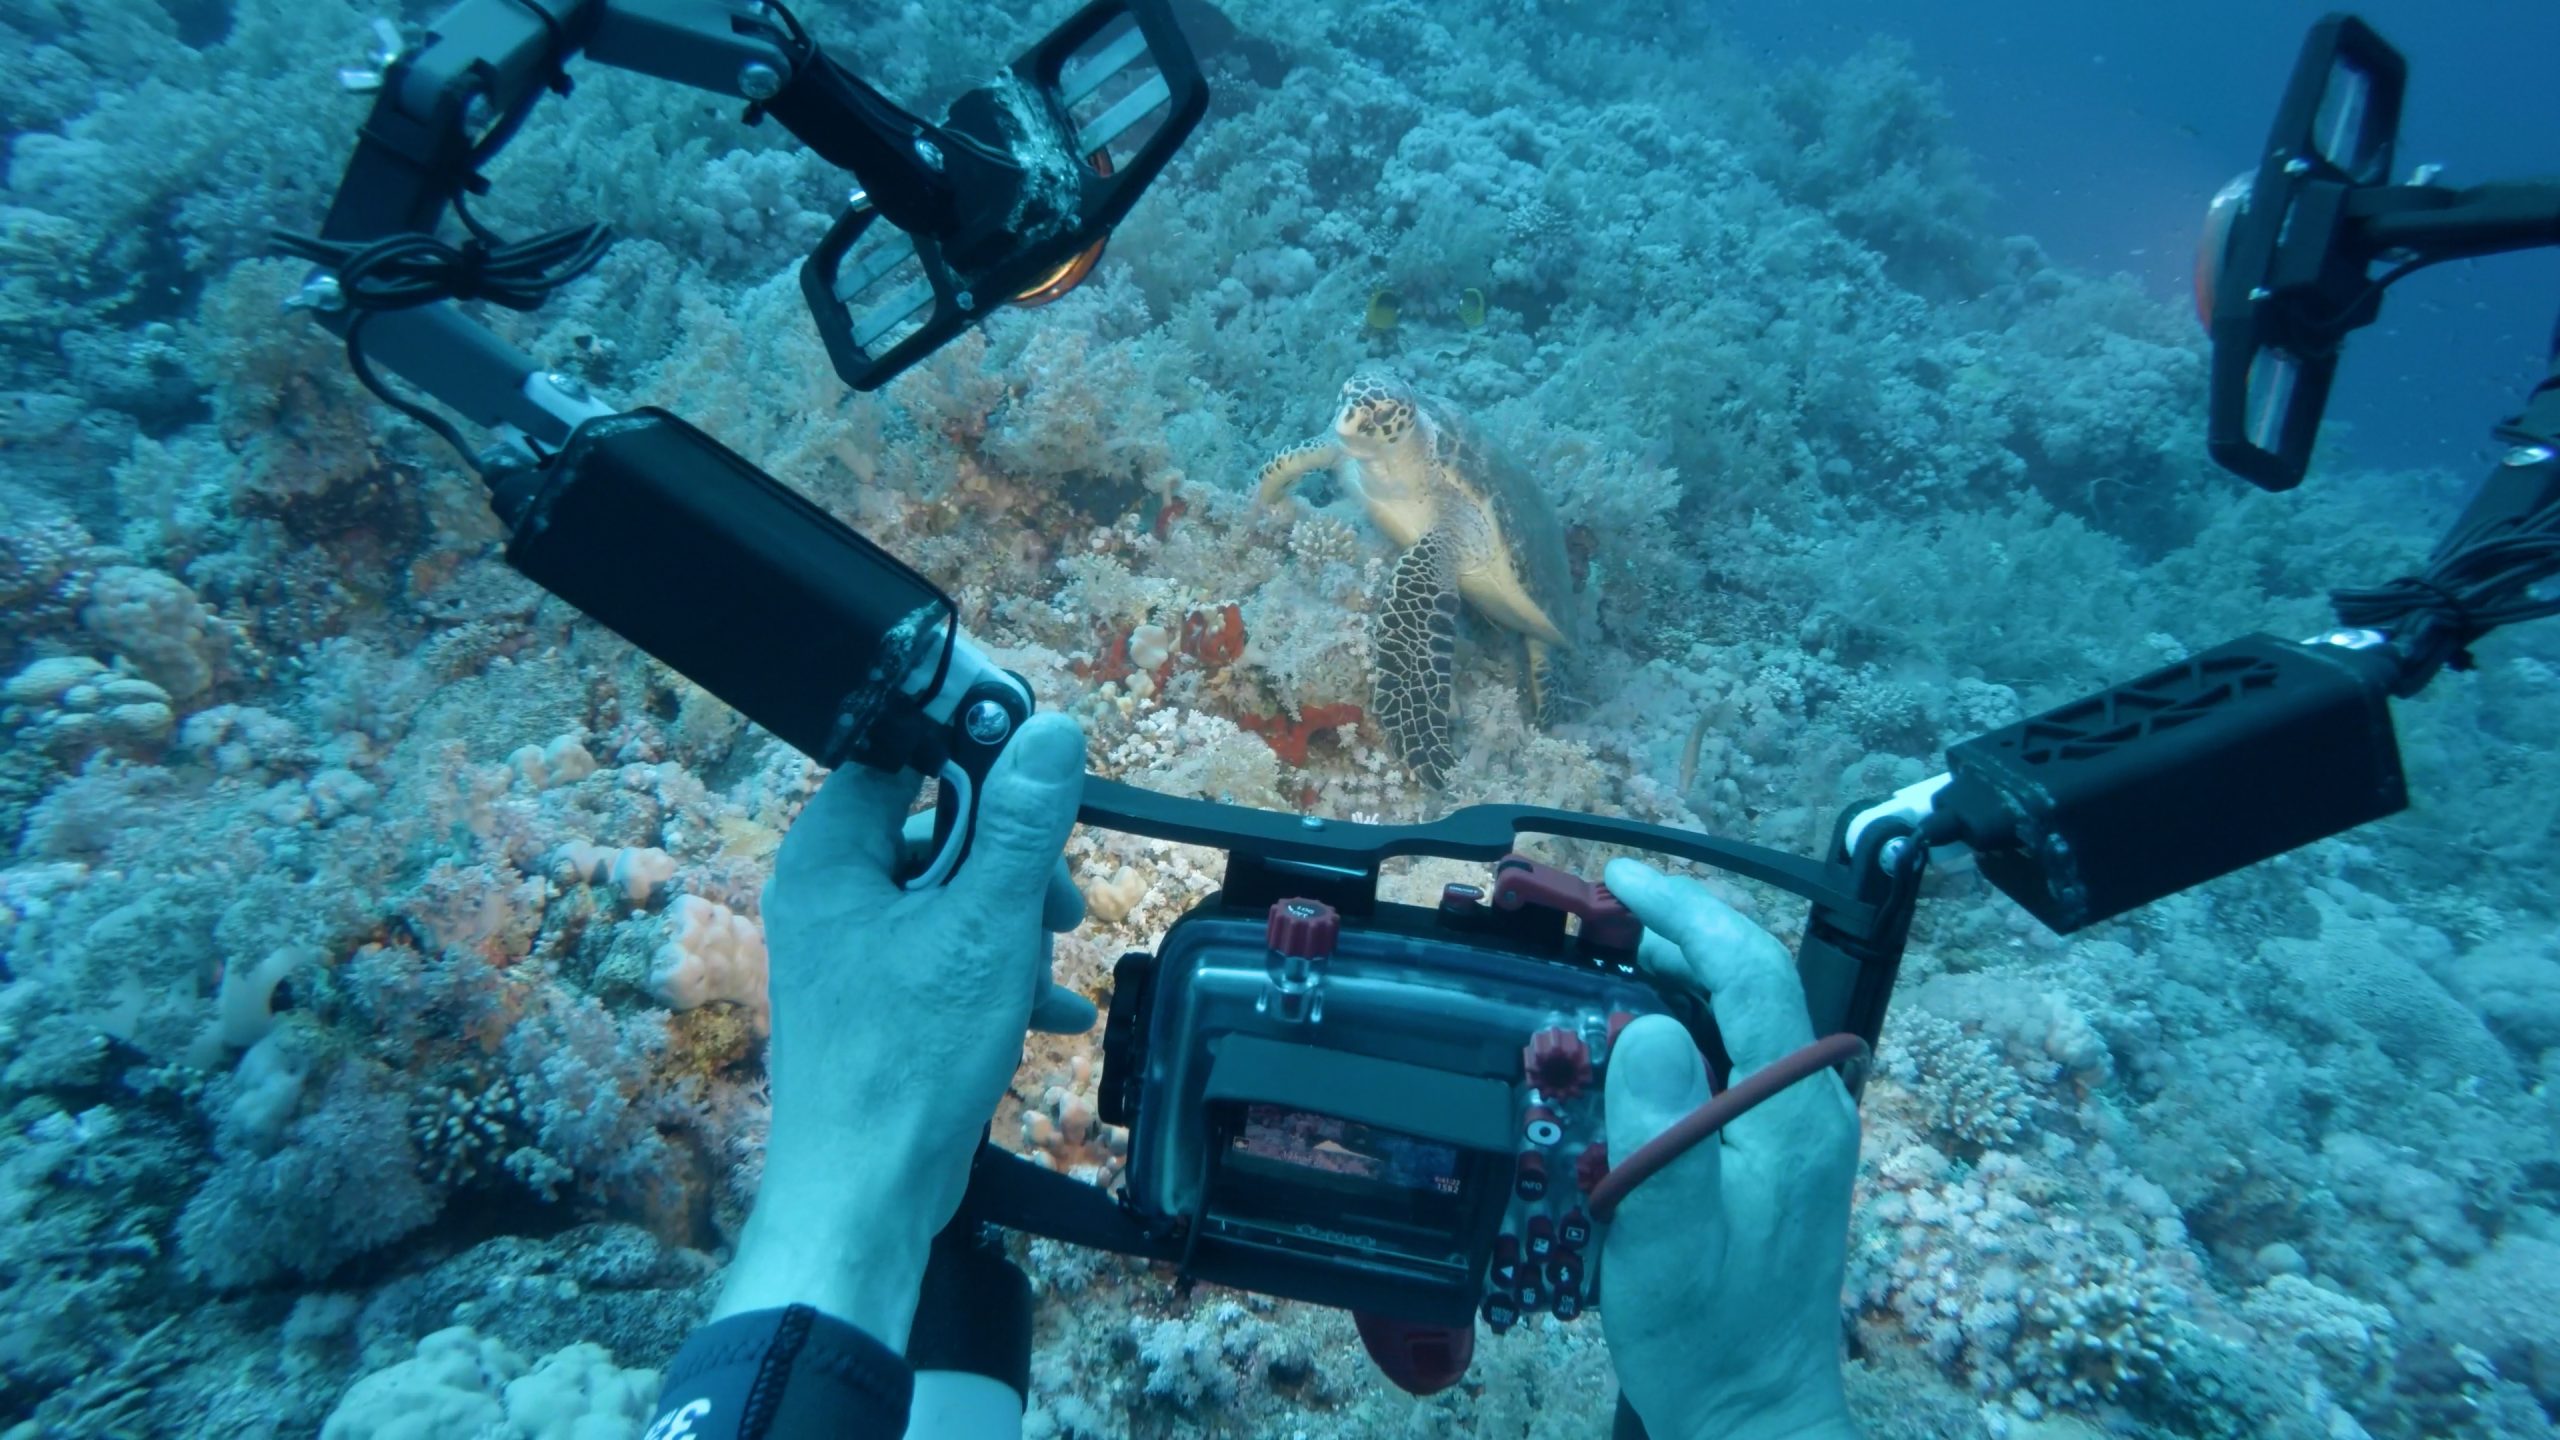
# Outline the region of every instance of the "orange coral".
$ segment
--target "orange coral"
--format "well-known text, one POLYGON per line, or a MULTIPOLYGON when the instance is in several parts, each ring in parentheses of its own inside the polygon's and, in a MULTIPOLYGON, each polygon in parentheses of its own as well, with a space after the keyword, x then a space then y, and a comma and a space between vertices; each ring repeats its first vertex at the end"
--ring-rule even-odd
POLYGON ((1069 667, 1078 678, 1097 684, 1123 679, 1133 672, 1134 666, 1129 656, 1131 630, 1125 626, 1106 632, 1097 627, 1096 636, 1099 649, 1091 659, 1076 659, 1069 667))
POLYGON ((1184 621, 1182 651, 1198 659, 1205 668, 1222 668, 1240 658, 1245 648, 1246 637, 1238 604, 1230 603, 1191 613, 1184 621))
POLYGON ((1238 715, 1234 718, 1240 727, 1261 735, 1279 757, 1293 766, 1302 767, 1306 764, 1309 746, 1315 735, 1330 732, 1342 726, 1356 724, 1364 717, 1360 707, 1346 702, 1304 707, 1294 723, 1285 716, 1238 715))
MULTIPOLYGON (((1243 655, 1246 639, 1238 605, 1231 603, 1191 612, 1184 620, 1177 650, 1151 671, 1159 688, 1168 682, 1182 657, 1188 656, 1205 669, 1218 669, 1232 664, 1243 655)), ((1139 669, 1131 654, 1133 627, 1096 627, 1094 655, 1071 662, 1070 669, 1081 679, 1096 684, 1125 679, 1139 669)))

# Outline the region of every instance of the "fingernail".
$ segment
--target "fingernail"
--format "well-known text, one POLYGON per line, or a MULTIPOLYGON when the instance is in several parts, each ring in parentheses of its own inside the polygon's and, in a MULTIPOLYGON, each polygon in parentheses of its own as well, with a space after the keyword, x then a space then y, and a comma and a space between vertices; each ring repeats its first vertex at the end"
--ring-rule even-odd
POLYGON ((1072 720, 1052 714, 1034 716, 1015 738, 1012 747, 1016 764, 1027 778, 1046 782, 1061 781, 1082 768, 1084 753, 1082 732, 1072 720))

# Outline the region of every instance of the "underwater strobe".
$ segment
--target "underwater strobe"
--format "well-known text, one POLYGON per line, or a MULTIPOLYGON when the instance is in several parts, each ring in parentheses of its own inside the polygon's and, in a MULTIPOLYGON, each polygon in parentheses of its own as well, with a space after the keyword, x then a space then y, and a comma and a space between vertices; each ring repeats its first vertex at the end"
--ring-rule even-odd
POLYGON ((2421 166, 2400 184, 2392 179, 2408 72, 2404 58, 2360 19, 2334 14, 2314 26, 2297 61, 2258 164, 2226 185, 2209 206, 2195 269, 2195 302, 2212 339, 2208 445, 2218 463, 2269 490, 2288 490, 2303 480, 2346 336, 2377 319, 2385 289, 2418 270, 2438 263, 2560 243, 2560 183, 2496 182, 2464 188, 2435 183, 2441 167, 2421 166))

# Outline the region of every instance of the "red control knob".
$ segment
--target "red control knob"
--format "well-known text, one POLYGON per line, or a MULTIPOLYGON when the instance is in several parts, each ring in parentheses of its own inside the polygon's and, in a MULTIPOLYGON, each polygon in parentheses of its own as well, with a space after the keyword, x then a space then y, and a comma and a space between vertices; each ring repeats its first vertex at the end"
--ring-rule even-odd
POLYGON ((1273 904, 1269 909, 1266 931, 1268 948, 1280 955, 1301 958, 1324 958, 1334 953, 1341 923, 1335 909, 1323 902, 1307 899, 1284 899, 1273 904))
POLYGON ((1576 1033, 1560 1028, 1548 1028, 1535 1033, 1523 1050, 1523 1065, 1529 1081, 1548 1099, 1568 1100, 1580 1094, 1593 1080, 1593 1070, 1587 1045, 1576 1033))
POLYGON ((1605 1142, 1595 1142, 1581 1149, 1575 1160, 1575 1177, 1578 1187, 1586 1194, 1594 1190, 1610 1169, 1610 1162, 1605 1142))

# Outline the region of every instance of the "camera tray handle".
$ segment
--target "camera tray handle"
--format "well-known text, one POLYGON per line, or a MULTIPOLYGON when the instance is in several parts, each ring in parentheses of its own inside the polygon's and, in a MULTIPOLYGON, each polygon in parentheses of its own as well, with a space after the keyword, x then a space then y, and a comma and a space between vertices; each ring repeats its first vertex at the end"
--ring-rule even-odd
MULTIPOLYGON (((1813 904, 1797 959, 1816 1030, 1827 1037, 1728 1087, 1732 1063, 1711 1028, 1701 1039, 1719 1095, 1610 1171, 1608 1204, 1760 1100, 1819 1069, 1846 1065, 1853 1093, 1863 1077, 1857 1064, 1874 1044, 1903 950, 1926 850, 1915 843, 1889 849, 1912 833, 1906 817, 1870 815, 1851 843, 1851 820, 1870 807, 1842 814, 1827 864, 1741 842, 1625 819, 1528 806, 1473 805, 1423 824, 1387 825, 1338 821, 1165 795, 1114 780, 1089 778, 1078 817, 1087 825, 1228 852, 1230 898, 1249 905, 1283 897, 1233 894, 1237 885, 1325 883, 1325 899, 1349 916, 1373 915, 1379 869, 1388 857, 1416 854, 1492 862, 1511 854, 1524 834, 1549 834, 1672 855, 1778 887, 1813 904)), ((1125 1200, 988 1142, 978 1150, 961 1210, 965 1218, 1100 1250, 1179 1262, 1185 1237, 1143 1217, 1125 1200)))
MULTIPOLYGON (((1809 902, 1812 907, 1796 955, 1815 1034, 1847 1032, 1874 1046, 1901 958, 1918 889, 1916 864, 1907 874, 1886 863, 1890 846, 1914 827, 1908 815, 1875 819, 1853 832, 1851 820, 1870 806, 1844 813, 1835 828, 1830 860, 1821 862, 1740 841, 1623 818, 1532 806, 1470 805, 1426 823, 1386 825, 1284 813, 1159 794, 1120 781, 1088 779, 1079 819, 1090 826, 1227 851, 1226 899, 1253 909, 1294 894, 1314 894, 1349 918, 1374 915, 1380 867, 1387 858, 1414 854, 1493 863, 1516 851, 1524 835, 1545 834, 1673 856, 1778 888, 1809 902)), ((1711 1028, 1701 1038, 1716 1084, 1723 1085, 1732 1066, 1711 1028)))

